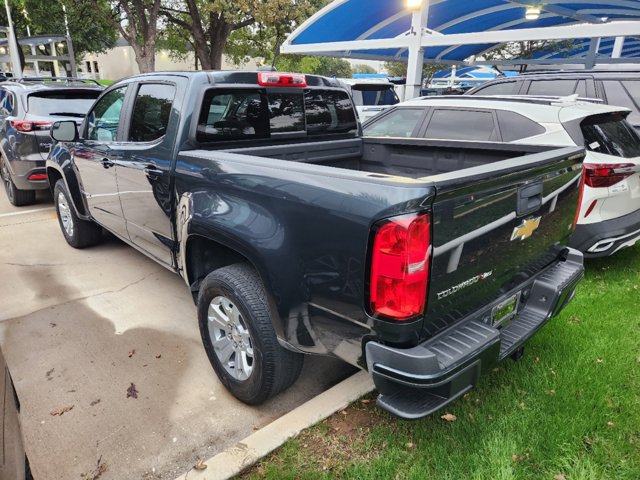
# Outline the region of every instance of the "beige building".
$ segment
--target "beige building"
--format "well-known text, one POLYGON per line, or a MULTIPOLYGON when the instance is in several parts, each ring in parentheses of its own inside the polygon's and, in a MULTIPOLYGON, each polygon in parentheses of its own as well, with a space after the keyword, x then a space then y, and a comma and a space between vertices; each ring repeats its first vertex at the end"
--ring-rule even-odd
MULTIPOLYGON (((89 54, 77 65, 79 76, 99 79, 116 80, 140 73, 135 58, 134 50, 123 38, 119 38, 114 48, 102 54, 89 54)), ((178 61, 171 58, 167 50, 156 50, 155 67, 157 71, 195 70, 195 55, 190 51, 185 61, 178 61)), ((253 59, 241 66, 236 66, 230 62, 223 56, 223 69, 255 70, 259 65, 257 61, 253 59)))

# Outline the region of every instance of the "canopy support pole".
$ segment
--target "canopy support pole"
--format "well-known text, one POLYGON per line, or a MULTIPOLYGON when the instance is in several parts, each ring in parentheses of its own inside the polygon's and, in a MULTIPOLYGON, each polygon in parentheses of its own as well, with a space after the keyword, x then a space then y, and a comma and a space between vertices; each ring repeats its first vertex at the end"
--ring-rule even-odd
POLYGON ((599 49, 600 43, 600 37, 594 37, 596 38, 591 38, 590 43, 589 50, 586 57, 585 62, 585 69, 593 69, 595 65, 597 53, 599 49))
POLYGON ((422 46, 423 32, 427 22, 429 7, 429 0, 423 0, 422 8, 412 14, 412 18, 411 29, 408 35, 409 39, 407 74, 404 101, 419 97, 422 86, 422 74, 424 59, 424 49, 422 46))
POLYGON ((14 31, 14 27, 11 16, 11 13, 8 0, 5 0, 5 6, 8 19, 8 32, 7 34, 8 46, 11 62, 11 68, 14 78, 22 78, 22 71, 19 53, 18 49, 20 48, 16 40, 16 36, 14 31))
POLYGON ((621 56, 625 40, 625 37, 621 36, 623 37, 616 37, 615 39, 613 48, 611 58, 621 58, 621 56))

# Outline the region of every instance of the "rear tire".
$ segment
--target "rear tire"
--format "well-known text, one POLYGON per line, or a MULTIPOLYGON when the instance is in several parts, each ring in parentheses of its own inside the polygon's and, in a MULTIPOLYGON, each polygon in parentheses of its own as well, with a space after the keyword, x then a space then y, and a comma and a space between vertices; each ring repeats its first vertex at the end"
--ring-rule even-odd
POLYGON ((273 327, 270 309, 264 287, 256 271, 247 264, 236 264, 216 270, 207 276, 202 283, 199 293, 197 306, 200 331, 205 351, 219 379, 236 398, 250 405, 258 405, 291 386, 299 376, 303 363, 304 355, 285 349, 279 344, 273 327))
POLYGON ((0 172, 7 196, 10 203, 15 206, 26 206, 34 203, 36 199, 36 192, 33 190, 22 190, 18 189, 11 178, 10 172, 6 160, 1 158, 0 172))
POLYGON ((54 188, 54 201, 59 224, 63 235, 68 244, 75 248, 84 248, 99 243, 102 237, 102 228, 93 222, 80 219, 77 215, 71 199, 63 180, 58 180, 54 188))

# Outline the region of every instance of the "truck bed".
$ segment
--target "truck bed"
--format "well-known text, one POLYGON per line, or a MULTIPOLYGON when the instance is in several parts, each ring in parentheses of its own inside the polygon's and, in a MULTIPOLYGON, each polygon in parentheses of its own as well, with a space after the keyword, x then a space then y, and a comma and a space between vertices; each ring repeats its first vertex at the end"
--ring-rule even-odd
POLYGON ((461 142, 454 142, 426 139, 382 138, 365 138, 279 145, 263 146, 226 150, 226 152, 257 156, 380 174, 416 178, 422 178, 484 165, 521 156, 549 151, 555 147, 532 145, 516 145, 488 142, 468 142, 463 149, 459 146, 461 142))

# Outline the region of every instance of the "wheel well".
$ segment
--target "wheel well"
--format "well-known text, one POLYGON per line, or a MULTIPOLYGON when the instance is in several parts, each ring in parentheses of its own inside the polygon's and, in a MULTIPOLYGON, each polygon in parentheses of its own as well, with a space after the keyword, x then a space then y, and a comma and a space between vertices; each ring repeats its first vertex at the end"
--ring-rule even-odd
MULTIPOLYGON (((79 215, 83 218, 87 214, 82 201, 79 196, 80 195, 76 179, 73 177, 66 177, 64 180, 67 185, 67 189, 74 207, 78 215, 79 215)), ((57 169, 49 167, 47 169, 47 173, 50 189, 53 196, 56 183, 63 178, 62 174, 57 169)))
POLYGON ((198 236, 193 236, 187 241, 186 258, 187 277, 195 301, 196 301, 201 280, 214 270, 237 263, 247 263, 253 266, 248 259, 234 250, 213 240, 198 236))
POLYGON ((49 187, 52 195, 53 195, 54 188, 57 181, 61 179, 62 177, 60 173, 56 170, 53 168, 48 168, 47 170, 47 174, 49 183, 49 187))

